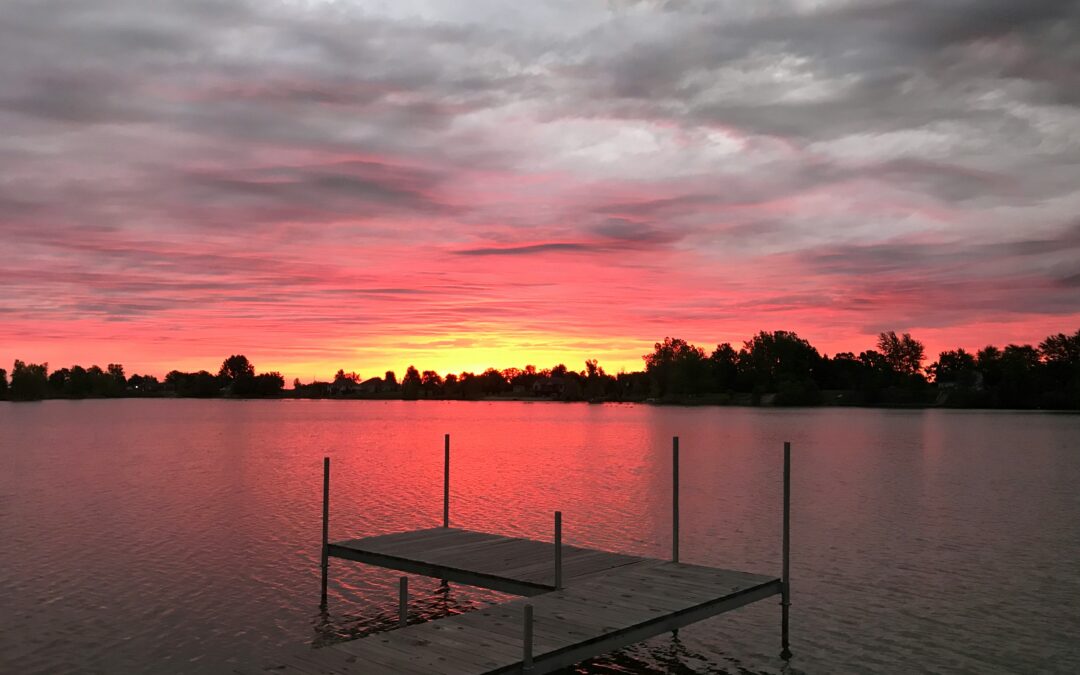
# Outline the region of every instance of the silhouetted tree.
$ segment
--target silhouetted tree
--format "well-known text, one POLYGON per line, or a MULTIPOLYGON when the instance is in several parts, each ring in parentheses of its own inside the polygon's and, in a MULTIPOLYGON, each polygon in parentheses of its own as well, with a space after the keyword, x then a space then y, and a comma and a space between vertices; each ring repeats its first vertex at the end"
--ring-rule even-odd
POLYGON ((653 352, 643 356, 646 366, 646 372, 650 378, 654 394, 658 396, 683 395, 693 395, 702 393, 705 387, 707 377, 704 351, 682 339, 666 337, 663 342, 655 343, 653 352))
POLYGON ((443 395, 449 398, 459 398, 461 395, 459 382, 457 374, 452 373, 448 373, 444 379, 442 385, 442 391, 443 395))
POLYGON ((384 378, 384 382, 388 385, 396 387, 398 383, 395 372, 391 370, 385 372, 384 378))
POLYGON ((928 374, 932 377, 937 384, 951 384, 963 387, 969 387, 974 386, 976 380, 977 366, 976 358, 961 348, 953 351, 940 352, 938 361, 930 365, 927 369, 928 374))
POLYGON ((404 398, 410 399, 414 399, 418 398, 421 391, 422 382, 422 378, 420 373, 414 365, 409 365, 407 369, 404 377, 402 381, 402 393, 404 398))
POLYGON ((595 359, 589 359, 585 361, 587 377, 590 379, 594 378, 603 373, 603 369, 598 365, 598 361, 595 359))
POLYGON ((643 372, 620 372, 616 377, 616 399, 622 401, 640 401, 645 399, 651 394, 651 382, 649 376, 643 372))
POLYGON ((253 394, 257 396, 274 396, 280 394, 284 387, 285 381, 283 376, 277 372, 268 372, 256 375, 253 379, 254 383, 253 394))
POLYGON ((231 384, 242 378, 254 377, 255 372, 254 367, 244 355, 233 355, 224 360, 218 372, 218 377, 222 379, 225 384, 231 384))
POLYGON ((583 396, 590 401, 600 401, 610 396, 611 391, 614 387, 616 380, 605 372, 595 359, 585 360, 586 368, 586 375, 584 385, 583 396))
POLYGON ((777 404, 786 405, 804 405, 816 402, 820 392, 814 380, 815 371, 821 361, 821 356, 813 346, 793 332, 785 331, 766 332, 762 331, 745 344, 738 357, 738 366, 743 378, 751 383, 755 392, 776 392, 778 396, 777 404))
POLYGON ((70 396, 70 370, 66 368, 61 368, 54 371, 48 375, 48 382, 49 396, 55 398, 62 398, 70 396))
POLYGON ((1041 363, 1038 351, 1030 345, 1020 345, 1010 344, 1005 347, 1000 358, 1000 381, 996 392, 998 405, 1010 408, 1027 408, 1039 406, 1041 402, 1039 376, 1039 370, 1041 363))
POLYGON ((355 372, 346 373, 343 369, 339 369, 335 375, 334 380, 334 384, 349 383, 357 384, 362 381, 359 374, 355 372))
POLYGON ((177 396, 186 397, 212 397, 220 395, 221 389, 221 380, 208 372, 204 370, 193 373, 186 373, 174 370, 167 374, 165 380, 166 387, 173 391, 177 396))
POLYGON ((994 388, 998 386, 1001 380, 1001 363, 1002 353, 1000 349, 993 345, 989 345, 978 351, 976 357, 976 364, 977 368, 983 375, 985 385, 989 388, 994 388))
POLYGON ((1049 336, 1039 345, 1039 353, 1047 364, 1058 364, 1070 367, 1080 365, 1080 329, 1075 334, 1069 335, 1062 333, 1049 336))
POLYGON ((8 384, 7 373, 6 369, 0 368, 0 400, 7 398, 8 390, 8 384))
POLYGON ((137 395, 143 395, 157 393, 160 389, 160 384, 155 376, 134 374, 127 380, 127 390, 133 392, 137 395))
POLYGON ((488 368, 478 378, 480 381, 480 390, 484 396, 495 396, 506 392, 508 383, 501 372, 493 368, 488 368))
POLYGON ((106 370, 115 382, 119 391, 121 391, 127 386, 127 379, 125 375, 124 367, 120 364, 109 363, 106 370))
POLYGON ((475 400, 484 395, 482 378, 471 372, 462 372, 457 379, 457 390, 459 397, 468 400, 475 400))
MULTIPOLYGON (((346 373, 343 369, 339 369, 335 374, 333 380, 329 386, 329 393, 339 395, 351 395, 360 390, 359 386, 362 380, 359 374, 352 372, 346 373)), ((316 393, 315 391, 310 391, 309 395, 316 393)), ((325 392, 318 392, 320 395, 325 392)))
MULTIPOLYGON (((820 388, 831 390, 862 391, 866 378, 866 369, 862 361, 849 351, 835 354, 831 359, 824 356, 815 377, 820 388)), ((847 403, 854 401, 845 398, 842 402, 847 403)))
POLYGON ((41 400, 48 396, 47 364, 27 364, 19 360, 15 360, 13 366, 9 388, 9 395, 12 400, 21 401, 41 400))
POLYGON ((738 376, 738 354, 729 343, 723 343, 718 345, 709 358, 709 365, 711 373, 711 382, 710 389, 715 392, 723 392, 735 389, 738 376))
POLYGON ((914 376, 920 373, 925 350, 922 343, 912 338, 909 332, 898 337, 894 330, 879 334, 877 345, 889 366, 897 373, 914 376))
POLYGON ((442 394, 443 386, 443 379, 436 371, 430 370, 426 370, 421 373, 421 388, 426 397, 433 398, 442 394))
POLYGON ((95 364, 86 370, 87 379, 89 384, 89 395, 96 397, 100 397, 109 395, 111 385, 110 378, 105 371, 95 364))
POLYGON ((1039 352, 1045 365, 1048 388, 1052 390, 1044 403, 1050 407, 1061 408, 1080 409, 1080 329, 1075 334, 1069 335, 1061 333, 1047 337, 1039 346, 1039 352))
POLYGON ((256 381, 254 365, 243 355, 232 355, 223 361, 218 373, 218 377, 227 390, 229 395, 240 397, 258 396, 259 386, 256 381))
POLYGON ((513 383, 516 379, 520 378, 523 373, 523 371, 515 367, 510 367, 501 371, 501 374, 504 380, 509 383, 513 383))

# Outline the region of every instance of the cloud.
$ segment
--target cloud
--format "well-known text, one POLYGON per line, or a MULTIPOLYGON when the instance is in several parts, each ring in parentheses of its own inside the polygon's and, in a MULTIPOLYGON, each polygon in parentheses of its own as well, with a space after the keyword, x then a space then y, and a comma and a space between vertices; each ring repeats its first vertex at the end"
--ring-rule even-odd
POLYGON ((517 256, 539 254, 551 252, 586 252, 595 250, 595 246, 586 243, 566 242, 552 242, 546 243, 517 246, 501 247, 483 247, 463 249, 454 252, 459 255, 472 256, 517 256))
POLYGON ((1080 206, 1080 5, 1063 1, 709 0, 631 2, 439 3, 411 0, 375 5, 217 0, 11 1, 0 24, 0 238, 9 254, 0 273, 0 310, 6 321, 0 356, 45 349, 44 359, 78 360, 77 351, 119 349, 138 355, 147 369, 171 358, 170 343, 193 359, 250 341, 269 358, 304 369, 328 358, 390 359, 396 344, 428 344, 474 350, 496 343, 504 356, 540 344, 559 360, 584 345, 609 344, 611 358, 622 358, 678 325, 705 339, 741 340, 764 320, 838 345, 878 326, 934 331, 942 339, 1004 339, 1077 320, 1075 215, 1080 206))

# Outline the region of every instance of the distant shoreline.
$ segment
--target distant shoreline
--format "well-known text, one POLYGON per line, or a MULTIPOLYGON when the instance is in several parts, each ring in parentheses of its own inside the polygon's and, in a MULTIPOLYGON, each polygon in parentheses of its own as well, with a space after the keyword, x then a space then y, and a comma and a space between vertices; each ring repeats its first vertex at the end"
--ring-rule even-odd
POLYGON ((1080 410, 1065 408, 1031 408, 972 406, 920 403, 895 404, 843 403, 829 402, 799 405, 779 405, 774 403, 730 402, 649 399, 643 400, 566 400, 520 396, 491 396, 475 398, 412 398, 384 396, 294 396, 286 392, 280 396, 240 397, 236 396, 186 397, 163 394, 124 396, 67 398, 60 397, 23 401, 6 400, 0 399, 0 403, 29 404, 51 401, 145 400, 260 401, 333 401, 346 402, 353 401, 376 402, 396 401, 409 402, 453 402, 496 403, 500 402, 556 404, 617 405, 637 405, 661 407, 690 408, 785 409, 846 409, 911 410, 979 410, 1001 412, 1038 412, 1080 414, 1080 410))
POLYGON ((162 382, 152 375, 126 374, 122 364, 78 366, 49 371, 48 363, 14 362, 10 377, 0 368, 0 398, 15 400, 151 397, 208 398, 290 398, 368 400, 485 400, 644 403, 681 406, 832 407, 1080 410, 1080 333, 1048 335, 1038 346, 1009 344, 1002 349, 989 345, 973 354, 961 349, 940 353, 938 360, 926 366, 924 345, 907 333, 881 332, 875 349, 825 355, 790 331, 759 332, 737 350, 729 343, 718 344, 711 352, 678 338, 666 337, 644 356, 644 371, 607 373, 594 358, 585 360, 585 370, 575 371, 560 363, 551 368, 524 367, 442 374, 410 365, 400 380, 394 371, 367 378, 340 368, 330 380, 304 383, 295 377, 289 390, 280 371, 258 372, 246 356, 237 353, 225 358, 217 372, 171 370, 162 382))

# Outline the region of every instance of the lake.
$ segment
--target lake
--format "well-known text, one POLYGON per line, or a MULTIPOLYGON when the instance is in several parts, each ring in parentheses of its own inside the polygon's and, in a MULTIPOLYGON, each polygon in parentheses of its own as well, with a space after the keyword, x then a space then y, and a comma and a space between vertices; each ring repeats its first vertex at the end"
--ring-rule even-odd
MULTIPOLYGON (((322 457, 332 457, 331 540, 441 524, 443 433, 453 435, 451 524, 509 535, 551 538, 553 510, 563 511, 565 542, 658 557, 670 555, 671 436, 681 436, 683 561, 779 575, 782 443, 792 441, 792 646, 795 656, 788 670, 778 657, 780 609, 772 598, 580 666, 580 673, 956 673, 1080 672, 1080 415, 930 410, 692 408, 514 402, 95 400, 0 405, 0 673, 219 673, 238 660, 271 665, 282 646, 348 640, 394 622, 398 574, 332 559, 328 617, 318 612, 322 457)), ((411 577, 414 609, 431 618, 485 606, 502 595, 411 577)))

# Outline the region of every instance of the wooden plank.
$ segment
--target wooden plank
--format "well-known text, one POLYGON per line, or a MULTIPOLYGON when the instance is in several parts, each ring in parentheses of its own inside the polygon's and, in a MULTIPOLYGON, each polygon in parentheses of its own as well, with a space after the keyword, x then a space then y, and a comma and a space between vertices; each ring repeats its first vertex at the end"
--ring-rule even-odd
MULTIPOLYGON (((621 556, 597 552, 577 555, 567 558, 564 553, 563 568, 564 579, 568 580, 591 575, 595 573, 613 569, 641 561, 641 559, 628 556, 621 556)), ((553 563, 545 561, 506 571, 507 575, 520 580, 541 583, 552 581, 554 568, 553 563)))
POLYGON ((434 551, 441 548, 470 543, 500 540, 504 538, 498 535, 443 528, 434 528, 414 533, 398 533, 367 539, 356 539, 333 543, 341 546, 385 553, 400 554, 404 553, 413 554, 434 551))
MULTIPOLYGON (((578 662, 782 592, 781 579, 743 572, 643 558, 578 547, 563 547, 564 590, 554 591, 555 549, 552 543, 448 528, 436 528, 329 544, 330 555, 371 564, 532 597, 534 674, 538 675, 571 666, 578 662)), ((522 672, 524 599, 329 647, 371 667, 361 672, 429 673, 436 675, 522 672)), ((361 671, 344 662, 310 654, 289 661, 303 673, 327 675, 361 671)))
POLYGON ((455 568, 432 563, 342 547, 332 544, 328 547, 332 556, 342 558, 395 570, 422 575, 489 589, 516 595, 529 596, 550 591, 550 586, 535 583, 525 582, 462 568, 455 568))
POLYGON ((606 653, 679 628, 780 593, 780 581, 776 581, 746 589, 740 592, 703 602, 692 608, 628 626, 617 631, 611 631, 590 642, 577 644, 572 647, 538 656, 534 672, 538 675, 566 668, 582 660, 606 653))
MULTIPOLYGON (((550 543, 450 528, 432 528, 424 530, 381 535, 364 539, 347 540, 330 544, 331 556, 444 578, 463 583, 471 583, 469 572, 481 577, 481 586, 513 593, 533 594, 540 589, 554 586, 554 544, 550 543), (447 568, 461 573, 451 578, 435 572, 436 568, 447 568), (493 582, 489 577, 499 577, 511 583, 493 582), (523 582, 524 588, 515 587, 515 582, 523 582)), ((568 579, 617 567, 642 559, 567 545, 564 549, 564 575, 568 579)))
POLYGON ((494 567, 500 569, 511 567, 516 560, 535 560, 541 552, 535 547, 526 542, 512 539, 505 539, 500 541, 482 542, 455 548, 451 550, 438 550, 425 554, 426 559, 453 566, 457 566, 465 564, 476 567, 494 567))
MULTIPOLYGON (((557 592, 530 600, 538 608, 534 624, 534 657, 536 674, 570 666, 577 662, 779 593, 779 584, 777 580, 767 584, 750 587, 736 593, 701 599, 677 611, 654 608, 635 608, 632 601, 625 604, 605 607, 563 597, 557 592)), ((429 631, 419 640, 410 642, 391 633, 383 643, 405 659, 401 663, 432 668, 432 672, 441 672, 444 666, 471 668, 460 672, 484 673, 504 670, 482 670, 500 662, 513 673, 516 648, 521 631, 521 600, 493 609, 456 616, 437 622, 446 625, 452 623, 466 626, 461 634, 449 640, 433 640, 429 631), (485 657, 474 653, 469 637, 484 635, 485 657), (415 649, 430 647, 443 653, 443 657, 431 659, 415 655, 415 649)), ((363 659, 369 650, 369 638, 351 643, 351 653, 363 659)), ((453 636, 454 627, 439 628, 445 636, 453 636)))

